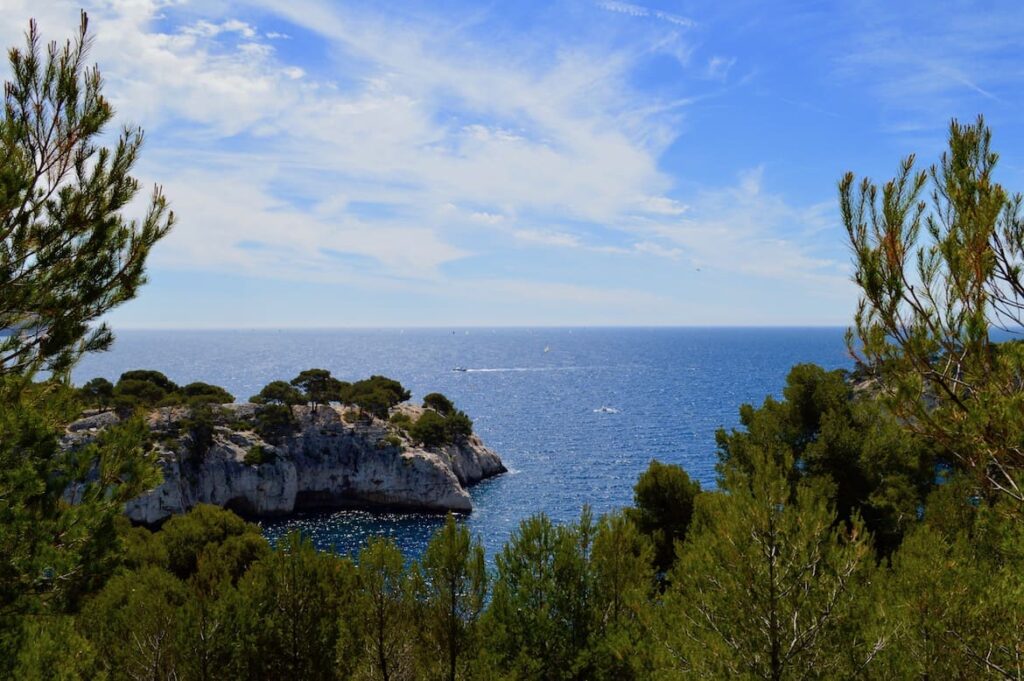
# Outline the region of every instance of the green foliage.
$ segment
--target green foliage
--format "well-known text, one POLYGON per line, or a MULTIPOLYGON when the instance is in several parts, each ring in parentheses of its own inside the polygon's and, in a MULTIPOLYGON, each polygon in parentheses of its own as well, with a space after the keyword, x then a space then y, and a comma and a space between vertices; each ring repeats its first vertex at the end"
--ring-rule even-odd
POLYGON ((146 380, 126 379, 121 378, 114 388, 114 402, 119 411, 123 413, 129 413, 140 408, 152 408, 168 397, 168 393, 157 384, 146 380))
POLYGON ((315 412, 318 405, 324 405, 334 401, 340 401, 348 385, 331 376, 329 371, 322 369, 310 369, 301 372, 289 383, 303 393, 305 401, 309 402, 315 412))
POLYGON ((259 445, 254 445, 248 449, 244 458, 244 462, 248 465, 258 466, 267 463, 272 463, 277 459, 272 450, 269 450, 259 445))
POLYGON ((129 370, 121 374, 118 383, 127 382, 139 382, 152 384, 165 393, 171 393, 177 391, 179 387, 164 374, 158 371, 152 370, 140 370, 129 370))
POLYGON ((266 441, 275 442, 294 431, 296 423, 291 407, 284 404, 271 404, 261 405, 256 411, 256 432, 266 441))
MULTIPOLYGON (((130 413, 138 409, 149 410, 158 407, 183 405, 195 408, 232 403, 235 398, 223 388, 202 382, 195 382, 180 387, 160 372, 149 370, 132 370, 122 374, 113 390, 112 404, 122 413, 130 413)), ((80 390, 86 404, 91 406, 89 387, 95 382, 103 379, 94 379, 80 390)))
POLYGON ((94 408, 104 410, 112 407, 114 396, 114 385, 105 378, 97 377, 85 383, 79 391, 79 398, 86 407, 94 408))
POLYGON ((479 641, 479 619, 485 606, 488 580, 483 549, 480 543, 471 540, 468 528, 459 525, 450 513, 443 527, 437 531, 426 548, 417 570, 413 573, 413 589, 416 596, 417 619, 421 624, 419 631, 420 650, 419 659, 427 661, 426 668, 420 670, 421 676, 455 681, 470 674, 469 668, 479 641))
POLYGON ((1004 493, 1024 503, 1019 481, 1024 468, 1024 413, 1021 409, 1024 343, 994 343, 989 328, 1021 328, 1024 293, 1021 264, 1024 253, 1024 220, 1020 217, 1021 196, 1012 196, 993 179, 998 156, 990 148, 991 133, 980 116, 975 124, 950 123, 948 151, 927 172, 914 170, 914 156, 905 159, 896 177, 879 188, 865 178, 857 188, 851 172, 840 182, 840 209, 854 255, 855 280, 862 293, 848 343, 866 373, 877 378, 880 393, 904 425, 923 436, 935 452, 949 453, 961 469, 972 473, 985 483, 986 494, 1004 493), (930 207, 920 196, 930 181, 932 192, 930 207))
POLYGON ((437 411, 429 409, 422 412, 420 416, 406 428, 409 435, 414 441, 426 447, 438 447, 461 441, 469 437, 472 433, 472 422, 467 415, 460 411, 455 410, 443 416, 437 411))
MULTIPOLYGON (((61 425, 76 412, 74 392, 58 384, 29 384, 9 378, 0 380, 0 496, 0 625, 21 613, 59 613, 75 606, 83 595, 95 589, 116 565, 117 549, 113 528, 125 502, 158 482, 159 477, 143 446, 147 430, 138 418, 105 430, 92 444, 71 451, 60 446, 61 425), (66 493, 77 503, 67 504, 66 493)), ((11 651, 0 650, 0 660, 13 661, 11 651)))
POLYGON ((449 442, 445 418, 430 409, 422 413, 409 429, 409 435, 416 442, 428 447, 434 447, 443 445, 449 442))
POLYGON ((180 388, 177 393, 186 404, 195 405, 204 403, 207 404, 219 405, 233 403, 235 398, 224 389, 220 387, 201 382, 194 382, 180 388))
POLYGON ((872 657, 875 643, 851 634, 846 627, 866 619, 859 588, 871 581, 874 563, 868 534, 855 517, 850 530, 835 523, 836 517, 825 495, 809 483, 791 484, 793 459, 764 453, 750 458, 751 472, 728 468, 721 482, 724 494, 703 494, 698 497, 694 521, 671 577, 671 585, 663 607, 661 632, 676 668, 706 678, 798 678, 809 670, 823 678, 848 678, 872 657))
POLYGON ((343 391, 342 400, 347 403, 355 405, 362 411, 381 419, 387 419, 391 408, 409 399, 411 395, 399 382, 379 375, 374 375, 369 378, 358 381, 350 385, 343 391))
POLYGON ((881 404, 867 395, 855 396, 843 371, 827 371, 815 365, 796 365, 788 375, 782 403, 769 397, 759 409, 745 404, 739 412, 744 430, 717 433, 721 472, 733 466, 751 472, 753 459, 768 451, 779 463, 790 456, 797 464, 789 469, 792 481, 807 480, 825 486, 841 520, 848 522, 858 513, 875 537, 878 550, 887 555, 898 545, 905 531, 915 522, 918 512, 935 480, 936 456, 917 438, 907 433, 881 404))
POLYGON ((463 412, 455 409, 444 416, 444 424, 445 434, 447 442, 459 442, 464 440, 472 434, 473 430, 472 420, 463 412))
POLYGON ((200 554, 208 547, 221 543, 229 537, 250 533, 258 535, 259 527, 247 523, 233 513, 208 504, 199 504, 187 514, 173 517, 166 521, 158 534, 168 557, 167 566, 168 570, 181 579, 186 579, 196 572, 200 554))
POLYGON ((302 392, 289 383, 281 380, 276 380, 268 384, 261 389, 260 393, 250 398, 250 401, 257 404, 265 404, 290 406, 302 404, 306 400, 302 392))
POLYGON ((191 463, 198 463, 202 461, 213 444, 216 425, 217 414, 209 403, 201 401, 189 408, 188 415, 179 422, 179 427, 184 434, 191 463))
POLYGON ((54 678, 66 681, 87 681, 98 677, 99 666, 93 645, 75 629, 75 618, 68 616, 50 616, 25 617, 21 623, 20 642, 11 677, 20 681, 49 681, 54 678))
POLYGON ((389 423, 403 430, 408 431, 413 424, 413 420, 409 414, 402 412, 396 412, 389 417, 389 423))
POLYGON ((440 393, 434 392, 426 395, 423 400, 423 407, 432 409, 443 415, 446 415, 455 410, 455 406, 447 397, 440 393))
POLYGON ((394 434, 390 434, 378 441, 378 446, 382 448, 387 447, 393 447, 400 448, 403 446, 403 442, 402 438, 394 434))
POLYGON ((24 49, 10 49, 11 80, 5 83, 3 112, 0 121, 0 329, 16 332, 0 335, 0 375, 31 375, 43 368, 63 376, 83 353, 108 348, 113 338, 107 325, 91 326, 111 309, 134 297, 139 286, 145 282, 144 265, 152 246, 168 232, 174 219, 159 188, 154 189, 142 221, 128 220, 121 214, 141 188, 131 174, 144 136, 140 128, 124 128, 112 150, 98 145, 113 117, 113 109, 103 95, 99 69, 88 66, 87 18, 83 12, 78 36, 61 46, 52 41, 43 51, 35 22, 30 22, 24 49))
POLYGON ((354 592, 355 570, 350 561, 316 551, 308 540, 294 532, 283 540, 277 549, 258 562, 238 581, 240 636, 245 648, 236 663, 236 678, 289 679, 339 679, 334 656, 339 645, 345 650, 345 643, 340 641, 341 625, 366 621, 367 614, 354 610, 351 600, 344 600, 354 592))
POLYGON ((188 598, 186 587, 181 581, 165 571, 155 567, 147 567, 136 571, 125 572, 114 577, 97 596, 88 603, 81 616, 82 630, 87 632, 102 669, 116 678, 174 678, 182 653, 175 645, 182 625, 179 615, 188 598))
MULTIPOLYGON (((411 611, 409 593, 410 585, 401 552, 391 539, 371 538, 359 555, 358 572, 360 589, 358 610, 361 614, 365 651, 363 655, 365 662, 358 674, 358 678, 405 678, 411 671, 412 642, 408 626, 411 611)), ((353 636, 350 624, 345 631, 347 637, 353 636)))
POLYGON ((593 595, 593 574, 589 567, 590 551, 594 537, 594 527, 588 510, 584 509, 580 522, 570 526, 556 526, 544 515, 535 516, 522 522, 502 551, 496 558, 497 575, 487 619, 489 646, 499 668, 508 671, 513 678, 540 679, 560 679, 587 678, 581 667, 586 661, 587 646, 593 622, 588 605, 593 595))
POLYGON ((674 563, 676 543, 685 540, 691 522, 695 499, 701 491, 699 483, 691 480, 683 468, 677 465, 665 464, 652 460, 648 468, 640 477, 634 487, 634 507, 625 510, 626 515, 636 526, 639 531, 650 539, 654 548, 654 566, 661 573, 667 572, 674 563))

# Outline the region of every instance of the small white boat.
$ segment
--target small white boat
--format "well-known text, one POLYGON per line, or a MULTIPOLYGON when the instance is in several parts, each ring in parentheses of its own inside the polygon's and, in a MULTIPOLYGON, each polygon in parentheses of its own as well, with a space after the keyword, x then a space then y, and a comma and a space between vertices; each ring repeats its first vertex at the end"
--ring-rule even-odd
POLYGON ((594 410, 593 409, 594 413, 615 414, 619 413, 619 410, 613 407, 607 406, 602 406, 594 410))

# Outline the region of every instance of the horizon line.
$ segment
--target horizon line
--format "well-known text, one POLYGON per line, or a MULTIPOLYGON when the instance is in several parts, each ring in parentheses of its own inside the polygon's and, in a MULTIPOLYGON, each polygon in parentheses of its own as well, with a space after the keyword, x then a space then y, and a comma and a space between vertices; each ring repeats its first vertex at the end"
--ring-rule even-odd
POLYGON ((564 330, 587 329, 847 329, 850 325, 801 323, 785 324, 733 324, 719 323, 717 324, 568 324, 564 325, 548 324, 507 324, 485 325, 454 324, 450 325, 390 325, 272 326, 241 325, 235 326, 138 326, 132 325, 120 326, 108 324, 114 332, 123 331, 344 331, 367 330, 521 330, 538 329, 564 330))

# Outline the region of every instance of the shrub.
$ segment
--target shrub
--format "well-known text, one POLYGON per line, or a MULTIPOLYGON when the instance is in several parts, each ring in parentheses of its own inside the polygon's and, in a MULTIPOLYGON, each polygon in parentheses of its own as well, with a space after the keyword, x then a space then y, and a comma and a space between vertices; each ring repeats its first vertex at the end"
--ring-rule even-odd
POLYGON ((448 415, 455 410, 455 406, 447 397, 440 393, 434 392, 425 396, 423 400, 423 406, 434 410, 443 415, 448 415))
POLYGON ((413 420, 409 414, 401 412, 390 415, 389 421, 391 424, 403 430, 408 430, 413 423, 413 420))
POLYGON ((167 396, 168 392, 156 383, 150 381, 138 379, 122 379, 117 384, 114 389, 115 404, 133 408, 140 407, 153 407, 167 396))
POLYGON ((360 420, 361 416, 359 410, 345 410, 342 415, 342 419, 347 423, 352 424, 356 423, 360 420))
POLYGON ((79 396, 82 402, 88 407, 103 409, 109 408, 113 404, 114 392, 114 386, 108 379, 97 377, 85 383, 79 391, 79 396))
POLYGON ((165 393, 170 393, 178 390, 178 386, 165 375, 159 371, 151 370, 130 370, 122 374, 119 379, 118 384, 127 381, 140 381, 154 384, 160 388, 165 393))
POLYGON ((295 421, 290 407, 282 404, 267 404, 261 406, 256 412, 256 420, 255 431, 264 439, 270 441, 276 441, 293 431, 295 427, 295 421))
POLYGON ((244 458, 244 462, 249 465, 257 466, 267 463, 272 463, 276 458, 274 452, 259 445, 256 445, 249 448, 244 458))
POLYGON ((221 387, 201 382, 193 382, 179 389, 176 393, 181 396, 184 402, 191 404, 207 403, 212 404, 226 404, 234 402, 234 396, 221 387))
POLYGON ((444 424, 446 436, 449 442, 457 442, 468 438, 472 433, 473 424, 470 418, 463 411, 455 410, 444 416, 444 424))
POLYGON ((625 509, 626 515, 636 526, 639 531, 651 539, 655 548, 655 567, 660 571, 667 571, 675 561, 675 543, 686 538, 693 517, 695 499, 701 491, 700 484, 690 478, 682 467, 672 464, 664 464, 652 459, 647 470, 642 473, 634 487, 634 508, 625 509))
POLYGON ((410 398, 412 394, 397 381, 383 376, 375 375, 369 378, 355 382, 346 388, 342 394, 343 401, 355 405, 365 412, 382 419, 387 419, 390 408, 410 398))
POLYGON ((402 448, 403 440, 398 435, 390 434, 377 441, 377 446, 382 449, 388 447, 402 448))
POLYGON ((329 371, 322 369, 309 369, 302 372, 291 381, 291 385, 302 391, 304 395, 304 399, 310 403, 314 410, 320 405, 328 404, 332 401, 341 401, 348 384, 332 377, 329 371))
POLYGON ((409 433, 413 440, 427 447, 441 446, 450 441, 446 428, 445 418, 431 410, 424 412, 410 428, 409 433))
POLYGON ((304 394, 291 384, 282 380, 278 380, 270 383, 263 387, 260 393, 250 398, 250 401, 257 404, 279 404, 288 406, 302 404, 305 400, 304 394))
POLYGON ((189 451, 195 461, 201 461, 205 456, 213 444, 215 429, 215 412, 209 404, 199 403, 191 408, 187 417, 181 420, 181 427, 187 439, 189 451))

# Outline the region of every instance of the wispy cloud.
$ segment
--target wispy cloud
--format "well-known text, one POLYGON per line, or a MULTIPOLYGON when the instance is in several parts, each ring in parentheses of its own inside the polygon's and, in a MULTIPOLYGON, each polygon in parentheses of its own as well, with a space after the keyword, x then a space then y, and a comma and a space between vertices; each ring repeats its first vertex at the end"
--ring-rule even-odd
MULTIPOLYGON (((1024 29, 1024 7, 1018 3, 994 4, 984 10, 919 3, 894 4, 869 2, 842 18, 852 24, 849 39, 836 45, 844 51, 837 58, 839 76, 866 85, 901 117, 911 116, 919 128, 941 125, 966 102, 965 95, 980 97, 979 104, 987 108, 995 104, 1010 106, 997 92, 1007 86, 1020 87, 1024 82, 1024 74, 1019 67, 1021 33, 1024 29)), ((905 128, 908 124, 905 119, 898 125, 905 128)))
POLYGON ((846 295, 849 291, 847 262, 816 255, 808 244, 818 232, 834 226, 831 203, 794 207, 781 197, 763 190, 763 167, 741 173, 735 186, 703 191, 696 197, 686 217, 674 223, 660 222, 649 227, 653 233, 678 246, 694 265, 773 279, 814 283, 825 294, 846 295))
MULTIPOLYGON (((601 2, 602 9, 651 22, 601 20, 605 24, 643 26, 645 39, 622 42, 568 40, 544 51, 525 40, 474 41, 450 21, 409 21, 393 14, 320 0, 250 0, 197 7, 166 0, 99 0, 89 8, 97 37, 93 58, 100 62, 120 118, 144 124, 149 134, 141 170, 146 180, 163 182, 180 218, 179 226, 155 252, 154 265, 359 286, 461 291, 458 295, 528 296, 596 306, 658 303, 660 298, 636 287, 586 284, 578 271, 551 271, 544 283, 499 278, 473 262, 512 242, 518 250, 558 249, 665 267, 682 260, 753 276, 834 282, 837 265, 792 238, 791 223, 812 224, 822 216, 762 192, 756 172, 738 185, 683 195, 661 157, 676 142, 685 110, 722 88, 736 59, 721 54, 690 60, 692 45, 678 38, 697 23, 686 17, 625 2, 601 2), (641 89, 632 81, 639 64, 662 52, 673 55, 702 91, 641 89), (316 49, 316 63, 295 56, 316 49)), ((17 43, 28 16, 37 16, 47 37, 69 35, 77 17, 76 2, 9 0, 0 5, 0 41, 17 43)))
POLYGON ((660 10, 652 9, 632 3, 609 0, 610 1, 600 2, 599 6, 606 10, 624 14, 635 17, 650 17, 662 20, 681 27, 690 28, 696 25, 696 22, 689 18, 660 10))

